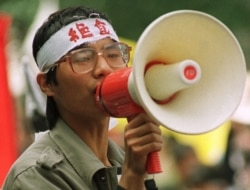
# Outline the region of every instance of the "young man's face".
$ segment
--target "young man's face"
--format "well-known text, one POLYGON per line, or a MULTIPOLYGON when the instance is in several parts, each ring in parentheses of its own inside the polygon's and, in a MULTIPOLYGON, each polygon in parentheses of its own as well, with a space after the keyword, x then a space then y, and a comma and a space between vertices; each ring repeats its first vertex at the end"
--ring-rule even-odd
MULTIPOLYGON (((111 68, 103 56, 97 56, 94 66, 93 70, 87 71, 89 72, 79 74, 74 72, 73 71, 69 63, 69 59, 67 59, 62 63, 57 66, 57 80, 59 84, 57 86, 53 86, 53 97, 57 105, 59 113, 63 117, 78 117, 87 119, 100 117, 101 115, 106 114, 102 111, 97 106, 95 99, 95 91, 97 86, 105 76, 117 69, 111 68)), ((104 45, 113 42, 110 38, 106 38, 92 43, 90 43, 86 46, 93 48, 97 52, 102 52, 104 45)))

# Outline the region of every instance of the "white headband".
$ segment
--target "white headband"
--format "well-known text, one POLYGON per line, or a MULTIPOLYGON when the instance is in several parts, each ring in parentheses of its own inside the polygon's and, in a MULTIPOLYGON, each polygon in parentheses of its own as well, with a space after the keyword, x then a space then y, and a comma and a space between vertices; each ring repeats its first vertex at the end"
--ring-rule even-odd
POLYGON ((119 39, 112 27, 110 23, 103 19, 99 18, 88 18, 90 19, 79 20, 71 23, 65 26, 50 37, 49 39, 39 50, 36 58, 39 69, 43 71, 51 65, 57 61, 69 51, 74 48, 84 43, 99 40, 108 37, 116 41, 119 41, 119 39))

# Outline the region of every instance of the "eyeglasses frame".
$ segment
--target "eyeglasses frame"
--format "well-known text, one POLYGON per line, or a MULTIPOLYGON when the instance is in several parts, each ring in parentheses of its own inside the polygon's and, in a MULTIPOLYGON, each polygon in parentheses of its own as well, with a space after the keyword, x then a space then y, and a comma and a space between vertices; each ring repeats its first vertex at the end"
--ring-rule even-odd
MULTIPOLYGON (((84 71, 79 73, 75 71, 72 65, 71 59, 71 55, 78 51, 85 48, 77 48, 79 49, 75 49, 70 51, 53 64, 49 65, 49 66, 44 68, 44 72, 48 71, 53 70, 60 64, 67 61, 70 65, 72 71, 77 74, 83 74, 88 72, 92 70, 94 67, 92 69, 84 71)), ((128 56, 127 63, 124 63, 124 65, 128 64, 128 63, 130 59, 130 52, 132 49, 132 47, 127 44, 123 42, 111 42, 110 44, 116 43, 118 44, 122 44, 126 46, 127 48, 128 53, 129 51, 128 56)), ((102 52, 97 52, 96 50, 97 55, 99 56, 103 55, 103 51, 105 50, 100 51, 102 52)), ((106 61, 105 57, 104 58, 106 61)), ((108 64, 108 61, 107 62, 108 64)))

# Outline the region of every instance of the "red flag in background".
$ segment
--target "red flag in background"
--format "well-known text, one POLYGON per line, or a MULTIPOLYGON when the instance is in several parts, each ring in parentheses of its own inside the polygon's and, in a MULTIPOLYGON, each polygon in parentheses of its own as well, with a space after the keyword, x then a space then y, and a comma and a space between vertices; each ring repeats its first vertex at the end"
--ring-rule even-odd
POLYGON ((10 167, 16 158, 17 157, 17 153, 15 133, 14 111, 13 106, 12 98, 9 90, 8 81, 7 67, 6 48, 7 39, 9 36, 10 31, 11 19, 9 15, 3 14, 0 13, 0 186, 1 186, 8 171, 10 167))

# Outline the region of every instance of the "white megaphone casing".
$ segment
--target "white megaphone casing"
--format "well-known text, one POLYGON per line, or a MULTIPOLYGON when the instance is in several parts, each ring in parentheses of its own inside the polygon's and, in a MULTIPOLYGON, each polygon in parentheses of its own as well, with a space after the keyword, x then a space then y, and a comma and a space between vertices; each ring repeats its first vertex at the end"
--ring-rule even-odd
MULTIPOLYGON (((201 12, 188 10, 170 12, 162 16, 149 25, 140 37, 134 53, 133 68, 132 72, 135 92, 139 103, 150 116, 166 127, 177 132, 188 134, 198 134, 207 132, 212 130, 219 126, 231 116, 239 104, 243 93, 246 76, 246 68, 245 59, 240 46, 234 35, 223 23, 211 16, 201 12), (158 60, 170 64, 174 64, 187 59, 193 60, 199 64, 202 74, 200 81, 195 85, 182 91, 170 102, 166 104, 159 104, 152 99, 147 90, 145 83, 144 74, 147 64, 153 60, 158 60)), ((162 88, 169 88, 162 82, 162 88)))
MULTIPOLYGON (((243 94, 246 75, 246 68, 245 59, 238 41, 229 29, 225 25, 215 18, 207 14, 198 11, 186 10, 169 12, 151 23, 144 31, 138 40, 134 54, 131 76, 129 76, 129 84, 123 89, 116 90, 115 86, 120 86, 120 81, 115 79, 111 80, 110 88, 113 88, 113 92, 108 93, 102 96, 100 91, 97 95, 97 99, 105 110, 109 112, 110 107, 116 110, 121 97, 129 93, 131 97, 126 97, 127 101, 134 101, 144 109, 148 114, 162 125, 176 132, 188 134, 198 134, 207 132, 212 130, 219 126, 233 114, 237 107, 243 94), (165 104, 159 104, 150 94, 145 80, 145 71, 148 64, 155 61, 165 63, 171 66, 186 60, 192 60, 197 63, 200 67, 202 75, 197 84, 185 89, 181 90, 172 100, 165 104), (117 97, 112 99, 107 106, 103 100, 103 96, 108 96, 107 100, 111 96, 117 97), (110 95, 114 92, 116 95, 110 95)), ((172 83, 171 87, 176 85, 179 81, 169 79, 168 81, 164 81, 151 91, 158 91, 169 88, 169 84, 172 83)), ((121 106, 121 110, 115 111, 123 113, 124 111, 129 112, 134 109, 134 105, 121 106)), ((118 74, 128 78, 128 70, 123 73, 118 74)))

